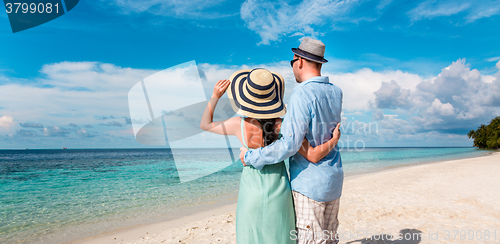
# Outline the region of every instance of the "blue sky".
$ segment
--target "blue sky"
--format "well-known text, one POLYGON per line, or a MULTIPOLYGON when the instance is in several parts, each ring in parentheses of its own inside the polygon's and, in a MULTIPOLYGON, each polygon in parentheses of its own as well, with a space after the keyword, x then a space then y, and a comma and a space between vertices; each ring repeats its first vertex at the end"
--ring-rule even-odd
POLYGON ((282 73, 287 81, 287 95, 293 90, 294 80, 287 62, 292 58, 291 47, 297 47, 304 36, 318 38, 326 44, 326 58, 331 61, 324 66, 324 73, 344 91, 344 139, 363 141, 366 146, 471 146, 472 142, 464 134, 500 114, 500 31, 500 1, 373 1, 229 1, 183 1, 83 0, 71 11, 55 20, 34 28, 13 34, 6 13, 0 10, 0 148, 91 148, 144 147, 135 141, 128 109, 127 92, 139 81, 156 72, 194 59, 207 75, 208 84, 228 77, 232 72, 245 67, 266 67, 282 73), (378 133, 366 133, 360 127, 378 124, 378 133))

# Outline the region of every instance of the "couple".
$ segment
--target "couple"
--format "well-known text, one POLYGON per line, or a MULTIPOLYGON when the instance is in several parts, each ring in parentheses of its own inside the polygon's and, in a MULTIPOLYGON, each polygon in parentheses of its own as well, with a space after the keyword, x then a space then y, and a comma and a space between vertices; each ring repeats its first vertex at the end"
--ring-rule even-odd
POLYGON ((263 243, 268 244, 297 243, 337 243, 335 236, 337 230, 339 203, 343 181, 343 173, 340 155, 336 145, 340 136, 339 127, 341 115, 342 91, 325 77, 321 77, 321 66, 328 61, 324 59, 325 45, 317 40, 305 38, 298 48, 292 48, 294 57, 291 63, 296 80, 299 84, 295 87, 290 99, 287 112, 283 103, 284 81, 280 75, 263 69, 243 70, 234 73, 229 80, 221 80, 215 85, 213 94, 202 117, 200 128, 218 134, 236 136, 244 146, 241 150, 240 158, 245 166, 241 177, 236 218, 237 243, 263 243), (217 102, 227 89, 234 110, 243 117, 235 117, 219 122, 213 122, 213 115, 217 102), (290 181, 287 174, 284 160, 290 158, 290 181))

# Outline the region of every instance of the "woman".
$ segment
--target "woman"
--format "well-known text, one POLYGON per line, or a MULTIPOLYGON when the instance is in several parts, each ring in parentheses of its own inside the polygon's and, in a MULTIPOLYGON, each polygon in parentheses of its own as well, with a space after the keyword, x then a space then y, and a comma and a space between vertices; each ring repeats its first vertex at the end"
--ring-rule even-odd
MULTIPOLYGON (((201 120, 200 127, 204 130, 219 134, 236 136, 245 147, 254 149, 268 145, 278 139, 281 123, 280 117, 287 113, 283 103, 284 81, 280 75, 264 69, 255 69, 253 70, 241 70, 234 73, 229 80, 221 80, 215 85, 212 96, 205 110, 201 120), (227 89, 233 110, 238 114, 246 117, 234 117, 224 121, 213 122, 213 114, 218 101, 227 89)), ((245 166, 241 176, 237 207, 236 222, 237 243, 271 243, 275 244, 288 243, 296 243, 290 239, 290 231, 295 230, 295 219, 290 184, 284 162, 278 162, 272 165, 266 165, 261 171, 249 166, 245 166)), ((299 153, 314 163, 325 157, 336 144, 340 136, 338 124, 331 140, 314 148, 310 146, 309 142, 305 139, 299 153)))

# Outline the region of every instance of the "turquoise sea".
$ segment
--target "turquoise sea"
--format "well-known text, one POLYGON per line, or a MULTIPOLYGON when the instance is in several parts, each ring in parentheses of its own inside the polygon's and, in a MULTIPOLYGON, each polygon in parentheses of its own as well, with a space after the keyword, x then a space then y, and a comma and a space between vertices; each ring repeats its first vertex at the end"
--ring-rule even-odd
MULTIPOLYGON (((171 219, 217 204, 229 203, 236 200, 242 165, 238 160, 220 171, 188 182, 181 182, 171 151, 166 149, 90 149, 70 150, 0 150, 0 243, 65 243, 100 234, 171 219)), ((391 167, 411 164, 487 155, 489 151, 467 148, 366 148, 361 151, 341 150, 344 172, 348 175, 385 169, 391 167)), ((222 155, 228 155, 228 149, 177 149, 174 155, 182 155, 183 160, 201 162, 210 168, 210 162, 219 162, 222 155)), ((239 149, 232 149, 235 157, 239 154, 239 149)))

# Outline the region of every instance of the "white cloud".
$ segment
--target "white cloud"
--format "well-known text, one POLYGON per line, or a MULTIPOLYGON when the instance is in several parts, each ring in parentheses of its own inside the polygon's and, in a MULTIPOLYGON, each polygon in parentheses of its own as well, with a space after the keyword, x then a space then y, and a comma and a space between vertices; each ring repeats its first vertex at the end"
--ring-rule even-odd
POLYGON ((489 75, 483 75, 481 78, 484 83, 493 83, 493 82, 496 78, 495 76, 489 75))
POLYGON ((486 61, 491 62, 493 62, 500 61, 500 56, 496 57, 492 57, 487 59, 486 61))
POLYGON ((9 82, 9 79, 7 77, 3 76, 0 74, 0 85, 1 83, 5 83, 9 82))
MULTIPOLYGON (((95 141, 110 140, 117 140, 121 138, 129 138, 129 143, 133 143, 134 139, 133 133, 111 133, 117 138, 111 138, 109 131, 131 131, 129 110, 128 91, 139 82, 157 71, 121 67, 111 64, 95 62, 62 62, 45 65, 40 70, 41 78, 36 78, 28 83, 14 79, 8 79, 8 83, 0 85, 0 114, 8 114, 20 122, 9 127, 17 131, 12 137, 46 138, 50 136, 52 141, 60 138, 71 140, 75 138, 91 138, 95 141)), ((212 92, 213 86, 217 80, 228 78, 232 73, 238 70, 248 68, 248 66, 230 66, 203 64, 199 65, 207 82, 205 92, 212 92)), ((288 64, 286 62, 260 66, 281 74, 286 78, 287 86, 293 87, 292 74, 288 64)), ((186 94, 170 94, 166 93, 170 96, 179 96, 179 101, 186 98, 186 94)), ((287 94, 291 93, 292 89, 287 89, 287 94)), ((49 141, 41 142, 46 146, 49 141)), ((2 122, 2 126, 8 124, 2 122)))
POLYGON ((461 12, 466 10, 470 8, 472 4, 470 2, 444 1, 437 3, 435 1, 425 1, 420 3, 417 7, 408 12, 409 15, 412 21, 417 21, 423 19, 430 19, 441 16, 450 16, 461 12))
MULTIPOLYGON (((242 4, 240 12, 241 18, 245 21, 248 28, 260 35, 262 44, 268 44, 272 41, 278 41, 280 37, 289 35, 293 36, 298 35, 306 35, 317 36, 321 33, 315 31, 314 27, 338 21, 348 20, 347 15, 352 7, 356 6, 359 1, 355 0, 337 0, 333 1, 317 0, 304 0, 297 4, 290 4, 285 1, 271 2, 263 0, 247 0, 242 4)), ((360 20, 349 20, 355 22, 360 20)))
POLYGON ((499 71, 496 73, 495 78, 489 85, 488 83, 488 89, 484 89, 481 94, 478 94, 482 97, 483 101, 483 104, 490 106, 500 106, 500 60, 496 65, 496 66, 499 71))
POLYGON ((0 128, 7 129, 9 129, 14 123, 13 117, 7 115, 3 115, 5 116, 0 117, 0 128))
POLYGON ((394 1, 392 0, 381 0, 377 6, 377 8, 376 6, 377 10, 381 10, 383 9, 391 3, 394 1))
POLYGON ((32 79, 29 83, 10 78, 8 83, 0 85, 0 113, 8 114, 21 123, 10 127, 18 130, 13 136, 24 137, 37 137, 41 136, 54 137, 92 137, 97 135, 98 128, 92 128, 91 124, 98 125, 102 121, 97 121, 96 117, 113 115, 116 119, 109 123, 125 123, 129 117, 127 103, 127 92, 131 87, 154 71, 118 67, 114 65, 95 62, 63 62, 43 66, 41 70, 41 78, 32 79))
POLYGON ((389 82, 382 82, 382 85, 380 89, 374 92, 376 96, 375 103, 378 108, 389 108, 406 107, 409 103, 408 99, 410 94, 410 89, 403 89, 398 85, 396 81, 392 80, 389 82))
POLYGON ((148 12, 155 15, 166 16, 170 16, 183 19, 189 18, 200 19, 208 19, 229 16, 228 14, 223 14, 212 11, 212 8, 220 5, 227 0, 213 0, 209 1, 203 0, 193 0, 189 1, 175 0, 114 0, 113 4, 120 8, 123 14, 148 12))
MULTIPOLYGON (((492 82, 488 82, 476 69, 472 69, 466 64, 465 59, 460 59, 445 68, 438 76, 428 79, 422 81, 416 85, 416 89, 411 92, 408 97, 409 104, 401 103, 397 106, 390 107, 395 111, 400 113, 406 111, 411 118, 409 120, 416 131, 436 130, 445 133, 463 133, 467 128, 472 129, 481 123, 485 123, 500 113, 500 71, 492 82)), ((375 106, 373 113, 375 119, 385 119, 386 116, 381 115, 380 109, 384 107, 377 102, 377 99, 386 99, 386 93, 375 93, 376 98, 372 102, 375 106)), ((400 94, 397 86, 393 85, 391 90, 391 94, 400 94)), ((399 103, 391 103, 394 105, 399 103)))
POLYGON ((392 115, 386 115, 382 120, 378 122, 379 125, 381 129, 381 134, 385 135, 390 134, 412 134, 416 132, 415 127, 411 125, 409 121, 403 119, 399 119, 398 120, 397 115, 390 116, 392 115))
MULTIPOLYGON (((248 28, 258 34, 262 41, 258 44, 268 44, 274 41, 279 41, 282 37, 303 36, 311 36, 317 38, 330 30, 342 30, 347 23, 356 25, 363 21, 368 22, 375 21, 393 0, 380 0, 374 9, 369 8, 357 11, 358 7, 366 1, 356 0, 308 0, 296 1, 282 0, 278 1, 258 0, 246 0, 241 6, 240 15, 248 28)), ((474 2, 463 0, 447 0, 443 1, 425 0, 406 13, 412 22, 444 16, 451 16, 464 13, 466 23, 500 14, 500 2, 496 0, 483 0, 474 2)))
MULTIPOLYGON (((500 72, 493 76, 482 76, 477 69, 472 69, 466 64, 465 59, 460 59, 443 69, 439 75, 432 77, 423 77, 417 74, 399 71, 388 71, 378 72, 365 68, 352 73, 339 73, 323 72, 323 75, 329 76, 331 82, 339 86, 344 91, 343 110, 347 113, 343 116, 361 116, 372 109, 372 114, 380 126, 380 138, 379 142, 410 139, 416 141, 429 139, 423 134, 437 138, 444 139, 449 137, 442 134, 461 134, 468 128, 473 129, 481 123, 486 123, 496 114, 500 114, 500 72), (384 110, 392 110, 393 115, 387 115, 379 108, 385 101, 384 110), (385 100, 380 100, 383 96, 385 100)), ((287 64, 282 63, 261 66, 281 73, 287 81, 287 93, 291 92, 294 86, 293 75, 287 64)), ((247 67, 226 67, 215 65, 203 64, 208 78, 215 74, 219 77, 229 76, 234 70, 247 67)), ((465 139, 452 136, 454 145, 460 145, 459 141, 465 139)), ((497 68, 500 68, 500 61, 497 68)))
POLYGON ((437 98, 435 98, 431 105, 432 106, 427 109, 427 112, 431 114, 435 114, 443 116, 449 116, 454 115, 455 112, 453 107, 454 106, 449 103, 444 104, 437 98))
POLYGON ((423 78, 418 75, 400 71, 390 71, 376 72, 367 68, 365 68, 353 73, 344 73, 334 74, 326 72, 324 74, 330 77, 330 82, 331 82, 337 85, 342 89, 344 94, 343 107, 344 111, 367 111, 371 108, 368 106, 369 102, 376 98, 374 92, 380 88, 383 82, 395 81, 404 89, 410 90, 415 90, 416 85, 423 81, 423 78))
POLYGON ((442 1, 428 0, 421 3, 415 8, 409 11, 408 14, 412 21, 418 21, 424 19, 431 19, 443 16, 450 16, 465 12, 469 13, 465 17, 466 22, 472 22, 478 19, 490 17, 500 13, 500 2, 493 0, 485 0, 472 2, 464 0, 454 0, 442 1))
POLYGON ((44 65, 41 70, 42 75, 46 77, 46 78, 39 81, 45 85, 53 86, 62 89, 75 90, 82 89, 102 92, 106 91, 113 92, 119 92, 128 91, 130 87, 145 77, 150 75, 155 72, 151 70, 143 70, 128 68, 124 68, 110 64, 94 62, 63 62, 59 63, 44 65))
MULTIPOLYGON (((340 87, 343 91, 343 110, 347 112, 365 112, 371 110, 368 105, 369 101, 375 99, 374 91, 378 90, 383 82, 392 80, 396 81, 401 85, 403 89, 416 90, 416 85, 425 80, 418 75, 400 71, 389 71, 377 72, 367 68, 363 68, 353 73, 335 73, 324 71, 322 75, 329 76, 330 82, 340 87)), ((250 67, 245 65, 241 66, 229 66, 206 64, 202 64, 198 65, 204 72, 209 82, 207 92, 211 92, 212 87, 218 79, 223 79, 228 77, 234 72, 240 69, 244 69, 260 67, 279 73, 285 78, 285 100, 286 102, 297 83, 288 62, 281 62, 272 64, 263 64, 250 67)))
MULTIPOLYGON (((18 131, 13 137, 48 138, 54 139, 90 138, 94 141, 105 141, 121 140, 120 143, 127 143, 123 138, 128 138, 130 144, 134 139, 131 130, 128 106, 128 90, 138 82, 156 71, 120 67, 115 65, 95 62, 64 62, 42 66, 41 76, 27 84, 14 79, 7 79, 10 83, 0 84, 0 114, 4 115, 0 120, 0 128, 8 128, 18 131)), ((380 125, 381 141, 401 138, 401 134, 417 134, 432 131, 439 133, 449 133, 489 121, 495 115, 500 114, 500 72, 486 79, 476 70, 469 67, 464 60, 459 60, 442 70, 439 75, 429 78, 398 70, 378 72, 365 68, 352 73, 339 73, 323 72, 330 77, 330 82, 339 86, 344 92, 343 108, 344 116, 355 117, 360 120, 371 119, 365 115, 370 112, 380 125)), ((228 78, 233 72, 241 69, 262 67, 281 74, 286 79, 286 100, 296 84, 292 71, 287 62, 251 66, 230 66, 210 64, 198 64, 206 80, 205 93, 211 92, 215 81, 228 78)), ((500 70, 500 61, 497 66, 500 70)))
POLYGON ((491 17, 491 16, 500 14, 500 2, 496 0, 486 0, 488 1, 478 2, 474 2, 474 4, 470 11, 469 15, 466 18, 467 22, 472 22, 478 19, 491 17))

